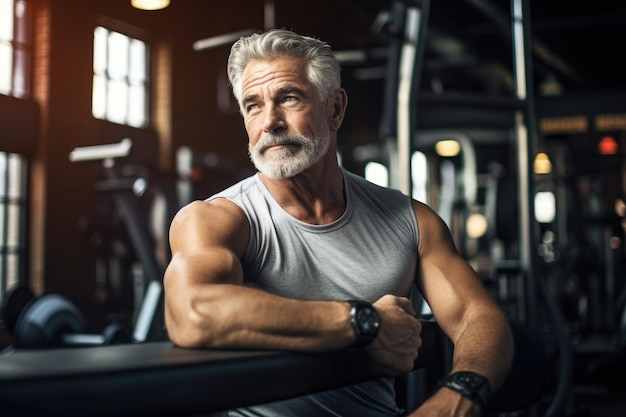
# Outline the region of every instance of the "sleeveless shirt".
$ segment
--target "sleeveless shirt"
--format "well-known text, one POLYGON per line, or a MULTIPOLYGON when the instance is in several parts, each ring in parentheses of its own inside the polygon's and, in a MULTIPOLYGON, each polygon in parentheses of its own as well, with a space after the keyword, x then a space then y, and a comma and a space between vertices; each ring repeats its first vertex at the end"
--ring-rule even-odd
MULTIPOLYGON (((271 195, 257 174, 247 178, 208 199, 225 198, 237 204, 247 216, 250 230, 249 241, 242 262, 245 284, 282 296, 300 299, 331 300, 363 299, 372 302, 386 294, 408 297, 415 277, 419 236, 417 223, 410 198, 398 191, 379 186, 343 169, 346 208, 342 216, 331 224, 313 225, 299 221, 286 212, 271 195)), ((396 416, 402 414, 395 403, 394 382, 393 378, 384 378, 355 385, 278 402, 230 410, 229 416, 305 417, 340 416, 396 416)))

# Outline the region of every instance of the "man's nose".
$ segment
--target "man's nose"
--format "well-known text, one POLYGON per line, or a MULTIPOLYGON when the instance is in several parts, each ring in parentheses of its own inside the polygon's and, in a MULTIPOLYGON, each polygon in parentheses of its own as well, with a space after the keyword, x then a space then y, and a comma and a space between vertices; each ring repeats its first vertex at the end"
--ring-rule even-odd
POLYGON ((273 105, 265 106, 265 113, 263 129, 266 132, 272 132, 281 131, 286 128, 286 124, 283 113, 278 106, 273 105))

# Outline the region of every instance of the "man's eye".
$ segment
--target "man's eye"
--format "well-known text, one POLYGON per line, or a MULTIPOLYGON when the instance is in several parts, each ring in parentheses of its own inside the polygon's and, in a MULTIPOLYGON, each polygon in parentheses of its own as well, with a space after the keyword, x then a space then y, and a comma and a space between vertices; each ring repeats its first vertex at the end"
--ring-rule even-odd
POLYGON ((258 108, 258 105, 256 104, 249 104, 246 108, 246 110, 248 113, 252 111, 253 111, 258 108))
POLYGON ((285 96, 284 98, 283 96, 282 102, 287 103, 294 103, 298 101, 299 101, 298 97, 294 96, 285 96))

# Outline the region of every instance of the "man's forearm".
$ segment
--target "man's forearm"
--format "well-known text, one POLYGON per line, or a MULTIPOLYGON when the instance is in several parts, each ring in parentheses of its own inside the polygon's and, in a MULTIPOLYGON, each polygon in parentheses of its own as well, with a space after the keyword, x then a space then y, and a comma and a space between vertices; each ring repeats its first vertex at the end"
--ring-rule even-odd
POLYGON ((473 371, 486 377, 490 381, 492 393, 503 383, 511 368, 514 351, 514 343, 512 334, 505 315, 500 313, 488 313, 474 318, 454 342, 454 352, 452 368, 451 372, 464 371, 473 371))
POLYGON ((197 286, 193 289, 181 289, 187 294, 182 294, 166 306, 166 317, 168 317, 168 331, 172 340, 181 346, 198 347, 281 349, 299 351, 323 351, 337 349, 349 345, 354 337, 350 324, 348 303, 329 301, 308 301, 294 300, 276 296, 255 289, 229 284, 210 284, 197 286))

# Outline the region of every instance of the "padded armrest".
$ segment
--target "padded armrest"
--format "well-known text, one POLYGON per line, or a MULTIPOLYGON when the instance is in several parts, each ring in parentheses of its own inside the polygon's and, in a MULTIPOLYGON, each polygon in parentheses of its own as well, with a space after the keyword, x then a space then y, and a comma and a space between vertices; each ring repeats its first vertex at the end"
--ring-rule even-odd
MULTIPOLYGON (((0 408, 3 417, 31 416, 38 415, 71 417, 106 416, 195 416, 241 406, 278 400, 348 385, 383 376, 380 368, 364 351, 348 350, 319 354, 308 354, 279 351, 244 351, 177 348, 170 341, 153 343, 118 345, 82 348, 65 348, 45 350, 19 350, 0 356, 0 408)), ((428 322, 424 324, 423 343, 415 367, 422 367, 428 364, 437 350, 434 337, 434 323, 428 322)))

